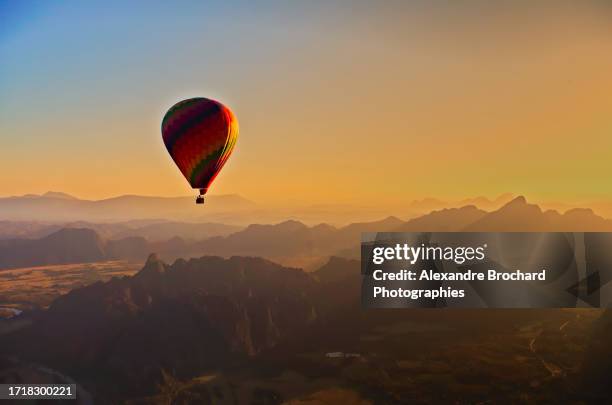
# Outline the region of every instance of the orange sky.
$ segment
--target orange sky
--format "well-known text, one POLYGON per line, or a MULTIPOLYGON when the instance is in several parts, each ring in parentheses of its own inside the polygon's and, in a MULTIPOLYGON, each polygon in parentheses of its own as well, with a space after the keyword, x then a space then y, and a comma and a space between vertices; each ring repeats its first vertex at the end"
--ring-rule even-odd
POLYGON ((234 154, 213 186, 212 193, 237 193, 260 202, 299 201, 309 203, 394 203, 422 197, 456 198, 512 192, 541 199, 570 201, 612 197, 612 158, 612 8, 604 2, 539 2, 537 6, 526 2, 502 6, 476 1, 464 3, 440 2, 435 5, 392 3, 376 8, 360 2, 329 5, 269 5, 253 10, 246 7, 178 10, 158 6, 145 10, 124 6, 49 5, 43 10, 16 10, 13 25, 0 32, 0 151, 0 196, 57 190, 92 199, 121 194, 184 195, 192 193, 163 148, 159 126, 165 110, 181 98, 204 96, 219 99, 235 110, 242 131, 234 154))

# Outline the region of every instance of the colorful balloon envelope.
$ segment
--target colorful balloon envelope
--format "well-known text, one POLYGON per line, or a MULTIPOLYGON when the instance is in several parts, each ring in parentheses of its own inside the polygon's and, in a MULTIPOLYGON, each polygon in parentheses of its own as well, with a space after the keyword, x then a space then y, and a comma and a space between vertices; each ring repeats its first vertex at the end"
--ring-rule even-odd
POLYGON ((203 197, 234 149, 238 135, 238 122, 230 109, 217 101, 205 98, 193 98, 178 102, 167 111, 162 122, 162 135, 164 143, 170 155, 193 189, 199 189, 200 193, 197 202, 202 203, 203 197))

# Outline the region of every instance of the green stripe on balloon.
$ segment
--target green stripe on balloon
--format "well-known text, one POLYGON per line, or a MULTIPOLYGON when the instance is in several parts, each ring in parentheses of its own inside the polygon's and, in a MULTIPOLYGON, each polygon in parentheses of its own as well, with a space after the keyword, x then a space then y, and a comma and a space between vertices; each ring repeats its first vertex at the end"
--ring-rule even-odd
POLYGON ((195 184, 197 180, 201 174, 208 166, 210 162, 218 160, 222 153, 224 148, 220 147, 207 156, 207 157, 199 162, 193 170, 190 177, 190 184, 195 188, 200 188, 208 186, 206 185, 195 184))

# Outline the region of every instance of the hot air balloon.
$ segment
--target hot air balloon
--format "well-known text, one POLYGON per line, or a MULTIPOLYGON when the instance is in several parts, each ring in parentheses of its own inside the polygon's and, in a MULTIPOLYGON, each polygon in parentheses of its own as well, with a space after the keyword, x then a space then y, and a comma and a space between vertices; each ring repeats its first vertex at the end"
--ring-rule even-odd
POLYGON ((238 123, 236 118, 229 108, 217 101, 205 98, 191 98, 177 103, 168 110, 163 119, 161 128, 163 141, 170 155, 193 189, 199 189, 199 195, 196 200, 196 204, 203 204, 204 196, 215 178, 228 159, 236 143, 238 135, 238 123))

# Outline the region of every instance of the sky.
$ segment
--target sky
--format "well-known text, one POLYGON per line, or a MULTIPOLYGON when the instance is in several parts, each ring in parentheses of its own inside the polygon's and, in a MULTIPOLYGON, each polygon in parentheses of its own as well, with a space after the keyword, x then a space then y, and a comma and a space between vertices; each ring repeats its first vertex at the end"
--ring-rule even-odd
POLYGON ((0 196, 61 190, 87 199, 129 194, 172 196, 194 194, 167 154, 161 139, 160 122, 167 109, 180 99, 202 96, 220 100, 234 111, 240 123, 240 136, 234 153, 210 190, 216 194, 236 193, 259 202, 348 203, 389 204, 427 197, 458 198, 481 195, 492 197, 507 192, 556 201, 612 198, 612 51, 612 7, 608 1, 524 1, 502 2, 474 1, 320 1, 306 2, 234 1, 120 2, 0 1, 0 196))

